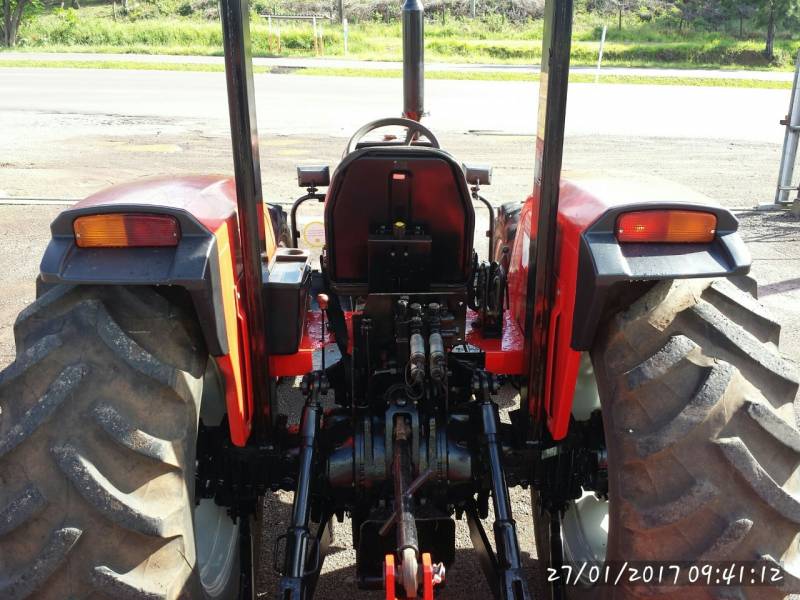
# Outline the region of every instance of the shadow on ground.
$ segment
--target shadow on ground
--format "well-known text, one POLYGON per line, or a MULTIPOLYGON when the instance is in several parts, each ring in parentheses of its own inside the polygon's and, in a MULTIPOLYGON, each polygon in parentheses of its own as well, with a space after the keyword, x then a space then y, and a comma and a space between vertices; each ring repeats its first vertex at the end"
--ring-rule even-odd
MULTIPOLYGON (((331 545, 316 589, 315 600, 338 600, 344 597, 353 600, 375 600, 383 597, 382 592, 373 590, 359 590, 356 581, 355 552, 352 547, 351 520, 345 519, 344 523, 334 523, 334 539, 331 545)), ((259 569, 256 581, 258 598, 274 599, 279 578, 273 569, 275 538, 284 533, 291 516, 291 493, 280 492, 265 499, 264 522, 261 531, 259 569)), ((437 596, 440 600, 462 600, 491 598, 491 593, 480 566, 477 553, 469 547, 456 549, 456 559, 448 573, 447 583, 437 596)), ((534 598, 544 597, 542 584, 539 574, 539 562, 530 552, 522 552, 523 563, 534 598)), ((462 541, 459 530, 466 530, 466 520, 457 522, 457 546, 462 541)), ((491 536, 491 522, 484 522, 487 532, 491 536)))

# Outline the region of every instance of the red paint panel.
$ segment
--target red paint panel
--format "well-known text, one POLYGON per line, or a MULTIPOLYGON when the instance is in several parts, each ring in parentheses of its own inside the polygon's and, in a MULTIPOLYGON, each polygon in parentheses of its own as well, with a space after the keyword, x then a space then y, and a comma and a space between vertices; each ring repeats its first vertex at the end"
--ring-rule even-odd
MULTIPOLYGON (((301 376, 313 370, 313 353, 322 349, 322 317, 320 311, 308 311, 298 352, 289 355, 270 355, 270 374, 275 377, 294 376, 301 376)), ((350 341, 350 352, 352 349, 352 312, 345 312, 345 319, 350 341)), ((328 331, 326 335, 326 344, 335 342, 332 332, 328 331)))
MULTIPOLYGON (((501 339, 484 339, 478 329, 473 328, 471 324, 479 316, 473 311, 467 310, 467 328, 466 341, 481 348, 486 354, 485 361, 486 369, 497 374, 513 375, 524 373, 524 336, 522 330, 512 317, 510 311, 506 311, 504 318, 504 333, 501 339)), ((270 371, 273 376, 296 376, 303 375, 313 369, 313 353, 321 349, 321 314, 317 311, 308 311, 300 347, 297 353, 286 355, 271 355, 270 360, 270 371)), ((352 351, 352 312, 345 312, 345 318, 350 340, 350 351, 352 351)), ((335 343, 334 335, 329 331, 326 337, 326 343, 335 343)))
POLYGON ((236 210, 236 199, 235 184, 233 178, 222 176, 183 176, 181 177, 166 177, 146 178, 110 187, 90 196, 76 204, 75 208, 131 205, 153 207, 155 211, 159 207, 170 207, 184 210, 192 215, 211 232, 216 231, 236 210))
POLYGON ((503 375, 518 375, 523 373, 525 369, 524 362, 524 334, 508 309, 504 313, 503 333, 500 339, 486 339, 482 337, 481 330, 473 327, 472 323, 478 319, 478 313, 469 309, 466 316, 467 322, 466 342, 482 349, 485 353, 485 368, 492 373, 503 375))
MULTIPOLYGON (((216 236, 220 272, 211 275, 217 279, 222 291, 223 308, 229 354, 215 358, 224 380, 226 405, 232 443, 244 447, 251 432, 253 407, 250 386, 250 371, 248 345, 249 330, 244 305, 241 301, 239 279, 241 260, 239 249, 239 234, 236 215, 237 208, 234 178, 222 176, 183 176, 178 178, 170 177, 147 178, 107 188, 77 203, 77 209, 118 207, 120 213, 127 206, 152 208, 155 215, 162 208, 184 210, 216 236)), ((268 258, 274 252, 275 242, 269 217, 265 210, 266 249, 268 258)))
POLYGON ((248 344, 248 329, 243 305, 239 292, 239 281, 236 277, 234 243, 238 234, 235 217, 231 216, 227 222, 213 232, 217 240, 220 273, 219 273, 229 354, 215 358, 223 377, 229 426, 232 442, 238 446, 244 446, 251 432, 253 407, 249 384, 248 344))
MULTIPOLYGON (((561 182, 557 240, 557 266, 556 297, 551 316, 547 361, 548 377, 545 393, 545 411, 548 428, 554 440, 562 439, 567 433, 581 354, 571 348, 572 323, 577 291, 577 276, 580 240, 581 233, 607 210, 610 203, 568 182, 561 182)), ((510 311, 518 327, 523 331, 525 327, 529 245, 535 241, 539 199, 535 194, 528 198, 522 209, 512 254, 509 277, 510 311)), ((530 406, 531 414, 539 414, 539 407, 530 406)))

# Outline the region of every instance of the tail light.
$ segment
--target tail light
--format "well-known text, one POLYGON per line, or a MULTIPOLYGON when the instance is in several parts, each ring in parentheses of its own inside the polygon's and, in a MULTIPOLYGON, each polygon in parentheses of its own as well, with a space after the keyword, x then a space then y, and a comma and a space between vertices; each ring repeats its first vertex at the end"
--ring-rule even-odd
POLYGON ((716 235, 717 221, 716 215, 712 213, 692 210, 647 210, 625 213, 618 217, 616 229, 616 235, 619 242, 640 243, 707 243, 712 241, 716 235))
POLYGON ((177 246, 180 238, 180 226, 174 217, 166 215, 136 214, 121 214, 104 214, 81 216, 74 220, 73 227, 77 246, 82 248, 105 247, 162 247, 177 246))

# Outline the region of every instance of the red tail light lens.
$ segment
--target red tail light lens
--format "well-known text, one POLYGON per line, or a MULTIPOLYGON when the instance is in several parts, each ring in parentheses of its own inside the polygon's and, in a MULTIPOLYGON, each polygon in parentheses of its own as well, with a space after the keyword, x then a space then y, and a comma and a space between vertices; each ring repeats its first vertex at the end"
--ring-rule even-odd
POLYGON ((78 217, 73 223, 76 245, 82 248, 105 247, 163 247, 176 246, 180 239, 180 228, 176 218, 166 215, 135 214, 103 214, 78 217))
POLYGON ((616 234, 619 242, 640 243, 707 243, 712 241, 716 235, 717 219, 715 214, 701 211, 681 210, 648 210, 621 214, 617 221, 616 234))

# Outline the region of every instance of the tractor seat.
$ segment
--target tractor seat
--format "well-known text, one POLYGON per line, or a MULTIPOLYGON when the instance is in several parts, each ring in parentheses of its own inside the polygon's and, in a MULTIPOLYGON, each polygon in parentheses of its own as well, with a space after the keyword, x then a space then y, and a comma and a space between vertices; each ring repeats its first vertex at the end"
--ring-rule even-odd
POLYGON ((465 284, 470 275, 474 225, 474 210, 462 167, 449 154, 439 149, 412 146, 388 147, 364 147, 346 156, 333 175, 325 203, 325 223, 328 277, 334 291, 341 294, 362 295, 375 290, 374 282, 370 286, 370 241, 380 232, 390 231, 395 223, 405 224, 409 232, 424 232, 429 256, 424 261, 432 292, 465 284))

